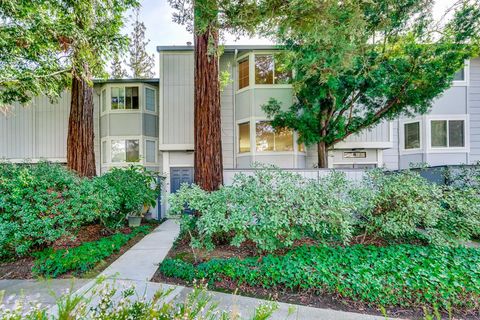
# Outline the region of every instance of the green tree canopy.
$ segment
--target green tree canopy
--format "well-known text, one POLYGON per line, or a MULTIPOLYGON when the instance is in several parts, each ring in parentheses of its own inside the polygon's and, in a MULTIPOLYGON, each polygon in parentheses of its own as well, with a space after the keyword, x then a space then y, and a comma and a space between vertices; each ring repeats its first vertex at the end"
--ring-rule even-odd
POLYGON ((124 23, 123 13, 128 9, 138 5, 137 0, 1 0, 0 8, 0 104, 7 104, 17 101, 25 104, 35 95, 45 94, 51 97, 56 97, 70 84, 73 73, 91 82, 91 76, 104 77, 106 64, 114 52, 127 47, 127 38, 120 33, 124 23))
POLYGON ((465 60, 478 55, 480 41, 480 4, 475 1, 458 1, 441 20, 435 21, 432 17, 433 0, 355 0, 340 1, 332 0, 291 0, 289 6, 282 7, 288 14, 280 15, 276 21, 277 27, 272 35, 285 50, 285 64, 294 71, 293 87, 296 98, 294 104, 285 109, 273 98, 262 108, 272 118, 274 126, 291 128, 299 132, 300 142, 318 146, 318 166, 327 167, 327 150, 336 143, 364 129, 372 127, 386 119, 426 113, 432 105, 432 101, 451 85, 455 72, 462 68, 465 60))

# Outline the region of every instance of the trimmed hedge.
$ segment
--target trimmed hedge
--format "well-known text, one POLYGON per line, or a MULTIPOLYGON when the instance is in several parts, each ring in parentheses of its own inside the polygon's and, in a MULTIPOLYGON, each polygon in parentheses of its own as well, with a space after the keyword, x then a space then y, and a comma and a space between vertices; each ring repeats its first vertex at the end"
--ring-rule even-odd
POLYGON ((73 271, 78 274, 86 272, 94 268, 102 260, 119 251, 121 247, 125 245, 130 240, 140 234, 146 235, 152 230, 152 226, 145 225, 135 228, 130 234, 124 234, 120 233, 91 242, 86 242, 77 247, 69 249, 62 249, 58 250, 48 249, 35 254, 36 259, 32 270, 35 274, 50 277, 57 277, 62 274, 73 271))
POLYGON ((426 247, 409 245, 399 245, 382 247, 355 245, 349 247, 307 246, 297 247, 283 256, 269 255, 262 258, 260 262, 258 258, 253 257, 242 260, 237 258, 225 259, 215 259, 196 265, 177 259, 166 259, 160 266, 160 271, 166 276, 192 281, 196 279, 206 279, 211 283, 225 279, 255 287, 273 288, 285 288, 295 291, 312 290, 319 294, 325 293, 366 303, 371 306, 399 306, 404 307, 435 306, 442 310, 480 310, 480 250, 471 248, 426 247))

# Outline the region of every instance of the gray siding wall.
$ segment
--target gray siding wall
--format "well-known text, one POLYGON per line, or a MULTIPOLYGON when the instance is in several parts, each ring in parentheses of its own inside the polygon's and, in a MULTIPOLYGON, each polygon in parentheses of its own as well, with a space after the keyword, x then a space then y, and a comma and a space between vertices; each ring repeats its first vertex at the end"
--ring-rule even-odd
POLYGON ((109 119, 108 124, 109 124, 108 131, 110 136, 123 136, 138 135, 142 135, 142 112, 133 112, 131 113, 126 113, 108 114, 109 119))
POLYGON ((473 59, 470 63, 470 86, 468 90, 468 105, 469 109, 468 111, 470 119, 470 148, 469 163, 474 163, 480 160, 480 59, 473 59))
MULTIPOLYGON (((235 123, 234 122, 234 86, 232 81, 230 81, 228 85, 224 87, 220 97, 221 103, 221 122, 222 144, 222 152, 224 168, 234 168, 235 123)), ((234 66, 235 64, 234 55, 230 54, 224 54, 220 60, 220 71, 227 71, 230 75, 231 80, 234 80, 235 73, 234 66)))
POLYGON ((10 113, 6 116, 0 114, 0 158, 9 159, 21 159, 26 158, 30 159, 51 158, 66 158, 66 141, 68 129, 68 119, 70 103, 70 95, 67 93, 63 93, 57 102, 52 105, 47 97, 36 97, 28 106, 22 106, 18 104, 14 105, 10 113))
POLYGON ((160 125, 161 135, 161 139, 160 144, 194 144, 193 131, 193 126, 194 114, 193 110, 194 98, 194 67, 193 52, 163 52, 161 55, 160 79, 162 88, 160 95, 161 105, 163 104, 162 124, 160 125))
POLYGON ((385 149, 383 152, 383 164, 385 168, 392 170, 398 170, 399 168, 399 122, 397 119, 396 121, 392 121, 392 135, 393 147, 391 148, 385 149))
POLYGON ((385 121, 370 129, 366 129, 357 134, 349 136, 344 142, 388 142, 390 138, 390 123, 387 121, 385 121))

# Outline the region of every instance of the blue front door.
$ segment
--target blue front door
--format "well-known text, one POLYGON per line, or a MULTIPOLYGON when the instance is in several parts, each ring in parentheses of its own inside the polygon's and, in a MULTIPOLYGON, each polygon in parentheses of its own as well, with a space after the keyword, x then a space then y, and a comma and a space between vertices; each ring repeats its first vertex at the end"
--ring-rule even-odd
POLYGON ((191 184, 193 183, 194 175, 194 171, 193 167, 174 167, 170 169, 170 185, 171 189, 170 191, 171 193, 175 193, 180 188, 183 183, 191 184))

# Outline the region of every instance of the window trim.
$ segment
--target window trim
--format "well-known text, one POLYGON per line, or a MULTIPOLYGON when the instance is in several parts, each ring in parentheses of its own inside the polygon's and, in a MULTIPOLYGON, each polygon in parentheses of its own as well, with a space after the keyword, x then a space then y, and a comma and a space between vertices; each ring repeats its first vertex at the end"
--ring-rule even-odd
POLYGON ((464 80, 453 80, 452 85, 453 86, 468 86, 469 84, 470 77, 469 76, 470 64, 470 60, 466 60, 464 64, 464 73, 465 77, 464 80))
MULTIPOLYGON (((136 135, 134 136, 106 136, 101 138, 101 142, 100 146, 103 147, 102 143, 105 141, 107 150, 106 151, 106 160, 104 163, 102 160, 101 165, 103 167, 107 167, 118 166, 116 167, 128 166, 134 164, 145 164, 144 154, 145 150, 144 149, 145 140, 144 136, 140 135, 136 135), (139 162, 112 162, 112 153, 111 148, 112 140, 139 140, 139 162)), ((102 154, 102 150, 100 150, 100 154, 102 154)), ((150 140, 156 140, 155 138, 150 140)))
POLYGON ((154 139, 144 139, 143 144, 144 142, 144 153, 143 157, 144 158, 140 157, 141 158, 140 163, 143 159, 143 163, 148 164, 157 164, 158 162, 158 141, 154 139), (154 158, 154 162, 151 162, 147 161, 147 142, 153 142, 154 144, 154 151, 155 149, 154 158))
MULTIPOLYGON (((275 138, 275 132, 274 135, 274 140, 273 138, 274 144, 274 150, 270 151, 261 151, 257 150, 257 124, 260 122, 271 122, 271 120, 267 119, 255 119, 254 122, 254 133, 255 131, 254 140, 254 145, 255 153, 263 155, 264 154, 292 154, 296 153, 295 143, 295 131, 291 129, 292 133, 292 150, 275 151, 275 145, 276 147, 275 138)), ((251 144, 251 148, 252 150, 252 146, 251 144)))
MULTIPOLYGON (((139 164, 144 163, 143 151, 142 144, 142 140, 141 138, 131 137, 125 137, 127 138, 121 137, 111 136, 109 139, 109 149, 108 149, 110 157, 111 164, 116 164, 114 165, 123 164, 129 165, 132 164, 139 164), (114 141, 120 141, 125 140, 123 141, 132 140, 136 140, 138 141, 139 149, 139 160, 135 162, 129 162, 125 160, 126 161, 120 162, 115 162, 112 160, 113 156, 112 149, 112 141, 116 140, 114 141)), ((125 153, 127 152, 125 149, 125 153)))
POLYGON ((456 153, 460 152, 462 153, 471 151, 470 150, 469 121, 469 114, 459 114, 455 115, 432 115, 426 116, 427 152, 430 153, 456 153), (432 147, 431 126, 432 121, 447 121, 447 147, 432 147), (448 122, 452 120, 460 120, 464 121, 464 147, 449 147, 449 130, 450 130, 448 122))
MULTIPOLYGON (((143 112, 145 111, 145 107, 141 107, 144 105, 144 96, 142 96, 142 90, 145 86, 140 83, 129 83, 127 84, 116 83, 112 84, 109 84, 107 87, 108 90, 107 99, 108 108, 106 113, 126 113, 143 112), (124 92, 126 92, 126 88, 129 87, 138 87, 138 94, 139 108, 137 109, 125 109, 127 108, 119 109, 112 109, 112 105, 111 100, 112 99, 111 92, 112 88, 116 88, 114 87, 123 88, 124 92)), ((125 97, 125 102, 126 100, 126 95, 125 97)))
POLYGON ((400 146, 401 152, 402 154, 415 153, 419 153, 423 151, 424 145, 423 123, 422 119, 420 118, 413 118, 415 119, 404 120, 406 121, 401 121, 400 126, 401 126, 400 135, 400 146), (412 123, 419 123, 419 127, 420 139, 419 148, 407 149, 405 147, 405 126, 406 124, 410 124, 412 123))

